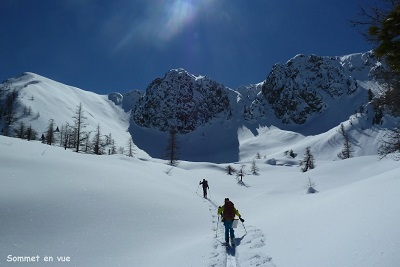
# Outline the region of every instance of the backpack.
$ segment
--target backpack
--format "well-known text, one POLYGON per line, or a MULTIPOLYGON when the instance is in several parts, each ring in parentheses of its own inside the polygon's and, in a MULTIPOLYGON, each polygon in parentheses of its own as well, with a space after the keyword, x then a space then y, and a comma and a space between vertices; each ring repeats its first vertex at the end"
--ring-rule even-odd
POLYGON ((226 201, 224 207, 223 216, 224 220, 225 220, 229 221, 234 220, 235 215, 235 211, 234 204, 230 201, 226 201))

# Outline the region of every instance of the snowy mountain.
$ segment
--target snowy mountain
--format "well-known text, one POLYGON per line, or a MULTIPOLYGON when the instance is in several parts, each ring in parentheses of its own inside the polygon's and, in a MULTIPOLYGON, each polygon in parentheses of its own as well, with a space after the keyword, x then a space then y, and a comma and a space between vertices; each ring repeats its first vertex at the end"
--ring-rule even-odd
POLYGON ((200 126, 206 123, 230 109, 230 105, 226 89, 225 87, 203 76, 196 76, 189 73, 182 69, 170 70, 163 78, 155 79, 148 87, 144 95, 140 98, 136 107, 133 112, 133 119, 138 126, 158 129, 164 132, 174 128, 180 133, 184 134, 195 130, 200 126))
POLYGON ((318 132, 314 132, 313 134, 321 133, 337 125, 342 121, 347 120, 350 115, 356 113, 362 108, 366 106, 369 101, 367 94, 369 86, 365 86, 365 82, 373 80, 371 74, 379 64, 373 54, 369 53, 352 55, 343 57, 325 57, 298 55, 290 60, 285 64, 276 64, 267 78, 262 87, 262 93, 258 99, 259 101, 251 108, 261 110, 258 114, 262 116, 265 114, 262 109, 266 107, 270 107, 278 119, 284 124, 295 124, 299 125, 306 124, 314 117, 328 113, 341 113, 342 117, 336 116, 336 119, 330 118, 326 127, 320 127, 318 132), (337 112, 338 108, 346 110, 337 112))
POLYGON ((45 145, 38 141, 29 141, 0 135, 0 266, 67 266, 90 267, 138 266, 157 267, 161 266, 320 267, 391 267, 398 266, 400 245, 399 167, 397 162, 387 158, 379 160, 376 151, 386 127, 392 127, 397 119, 385 115, 381 124, 373 124, 374 111, 367 101, 368 89, 378 94, 380 87, 369 75, 379 64, 370 53, 339 57, 297 56, 284 64, 277 64, 265 81, 233 90, 203 76, 191 74, 181 69, 172 70, 149 85, 146 91, 132 91, 125 94, 118 93, 102 96, 54 81, 33 73, 10 79, 0 85, 0 128, 4 134, 16 135, 22 124, 35 130, 40 135, 46 132, 51 119, 61 131, 68 125, 73 127, 78 105, 83 107, 88 138, 93 138, 99 125, 103 138, 112 138, 120 149, 117 154, 102 156, 75 152, 56 145, 45 145), (235 229, 235 249, 224 247, 223 226, 216 213, 226 196, 235 203, 245 221, 235 229), (178 166, 169 166, 161 158, 171 125, 179 129, 180 159, 178 166), (344 138, 338 129, 341 123, 354 149, 354 157, 343 161, 336 156, 343 148, 344 138), (305 173, 301 172, 299 164, 307 147, 311 148, 317 167, 305 173), (236 169, 244 167, 244 177, 242 182, 224 170, 229 165, 236 169), (209 199, 202 198, 199 183, 204 177, 210 182, 209 199), (126 156, 126 145, 131 136, 138 147, 133 158, 126 156), (258 166, 257 174, 251 171, 253 161, 258 166), (306 194, 311 184, 317 194, 306 194), (162 113, 169 114, 165 121, 162 113))
MULTIPOLYGON (((378 94, 381 88, 377 82, 373 80, 372 74, 380 64, 371 52, 339 57, 323 57, 298 55, 284 64, 275 65, 265 81, 257 84, 241 87, 233 90, 210 80, 206 77, 193 75, 181 69, 169 71, 164 78, 157 79, 151 84, 133 109, 133 119, 135 123, 131 123, 130 131, 136 144, 154 157, 161 157, 167 140, 169 127, 177 127, 182 134, 179 140, 181 144, 181 157, 186 160, 197 161, 230 162, 239 160, 237 147, 240 141, 237 137, 237 131, 243 127, 250 130, 255 138, 260 133, 259 128, 273 126, 298 133, 305 136, 323 134, 337 127, 343 122, 351 120, 351 125, 347 127, 350 131, 363 131, 367 134, 373 133, 371 138, 377 138, 381 133, 370 129, 375 127, 371 122, 375 112, 369 105, 368 92, 378 94), (216 100, 212 105, 207 99, 216 100)), ((338 142, 334 139, 341 137, 331 134, 325 142, 332 144, 338 142)), ((366 155, 361 145, 356 150, 356 155, 366 155)), ((337 157, 337 148, 333 148, 331 158, 337 157)), ((367 151, 377 151, 375 147, 367 151)))
MULTIPOLYGON (((129 125, 129 114, 125 112, 110 99, 117 101, 117 95, 103 96, 74 87, 62 84, 33 73, 24 73, 19 77, 10 79, 3 83, 0 89, 0 106, 2 117, 0 128, 3 132, 6 131, 6 119, 11 116, 13 121, 12 126, 8 135, 15 136, 15 130, 19 128, 22 122, 27 127, 31 126, 37 133, 38 140, 42 134, 45 133, 49 125, 49 121, 53 120, 56 127, 60 130, 68 125, 69 127, 73 127, 78 105, 82 104, 85 120, 85 130, 89 139, 93 137, 99 124, 103 139, 109 136, 113 139, 115 139, 118 146, 124 147, 131 137, 128 131, 129 125), (7 107, 12 98, 12 115, 8 114, 7 107)), ((61 138, 57 138, 59 142, 61 138)))
MULTIPOLYGON (((371 123, 375 112, 369 106, 368 92, 380 93, 379 83, 373 80, 371 74, 380 64, 371 52, 339 57, 325 57, 298 55, 284 64, 276 64, 265 81, 233 90, 204 76, 192 74, 182 69, 174 69, 167 72, 164 77, 155 79, 145 91, 132 91, 124 94, 118 93, 103 96, 59 83, 32 73, 26 73, 19 77, 10 79, 0 86, 0 102, 3 109, 7 109, 7 102, 15 98, 13 105, 11 136, 22 122, 26 126, 31 125, 41 136, 46 130, 51 119, 59 129, 68 125, 73 125, 77 106, 81 103, 86 116, 88 138, 92 138, 98 125, 103 136, 111 136, 121 152, 131 136, 143 155, 160 158, 164 155, 170 128, 173 128, 179 132, 180 158, 192 161, 233 162, 240 160, 240 132, 248 129, 255 138, 264 132, 265 127, 277 127, 283 131, 291 131, 311 139, 313 135, 327 135, 326 143, 333 145, 331 159, 335 158, 340 145, 336 140, 340 135, 329 133, 344 121, 349 132, 361 132, 373 139, 382 135, 382 131, 375 131, 375 126, 371 123)), ((366 155, 377 148, 365 149, 362 144, 357 144, 355 155, 366 155)), ((2 116, 1 124, 3 131, 6 127, 7 116, 2 116)), ((287 142, 287 150, 296 145, 287 142)), ((270 153, 271 147, 265 147, 265 153, 270 153)), ((386 119, 385 123, 391 123, 392 119, 386 119)))

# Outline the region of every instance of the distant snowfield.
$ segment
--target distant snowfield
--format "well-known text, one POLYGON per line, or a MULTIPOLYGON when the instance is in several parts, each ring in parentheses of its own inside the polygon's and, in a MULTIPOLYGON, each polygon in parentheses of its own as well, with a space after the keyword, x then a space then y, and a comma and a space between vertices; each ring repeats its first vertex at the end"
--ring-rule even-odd
MULTIPOLYGON (((163 161, 140 155, 142 159, 120 155, 104 156, 80 154, 57 147, 0 136, 0 266, 219 266, 226 266, 231 263, 237 266, 318 267, 368 266, 391 267, 400 264, 400 194, 399 163, 390 159, 378 160, 377 156, 362 156, 345 160, 319 160, 327 156, 320 153, 316 157, 316 169, 303 174, 295 163, 303 157, 301 153, 293 160, 278 152, 265 155, 256 161, 260 171, 259 175, 251 175, 250 168, 252 159, 274 130, 256 137, 242 133, 240 139, 241 162, 230 164, 236 168, 245 163, 248 175, 243 178, 244 185, 238 183, 235 177, 223 172, 227 164, 181 161, 177 167, 172 168, 163 161), (226 196, 233 201, 246 221, 236 229, 236 254, 228 257, 223 245, 223 226, 217 222, 216 210, 226 196), (198 184, 203 177, 210 181, 210 200, 203 199, 198 184), (306 194, 308 177, 315 183, 316 194, 306 194), (282 164, 270 165, 271 156, 282 164)), ((280 142, 295 140, 298 147, 305 147, 309 139, 288 133, 280 142)))

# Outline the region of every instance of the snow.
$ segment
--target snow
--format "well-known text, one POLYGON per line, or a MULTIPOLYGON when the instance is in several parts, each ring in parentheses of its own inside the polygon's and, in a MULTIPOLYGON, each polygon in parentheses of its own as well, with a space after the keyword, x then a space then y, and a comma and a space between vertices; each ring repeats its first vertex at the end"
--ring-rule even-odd
MULTIPOLYGON (((125 113, 120 107, 115 105, 106 95, 101 95, 63 84, 33 73, 28 72, 17 78, 12 79, 12 89, 19 91, 19 96, 17 101, 19 102, 19 114, 23 114, 23 108, 31 108, 31 114, 19 117, 19 122, 23 122, 27 126, 31 125, 39 134, 38 139, 45 132, 49 124, 49 120, 53 120, 56 127, 60 129, 68 123, 70 126, 74 125, 74 118, 77 108, 81 103, 87 126, 84 130, 92 134, 89 138, 93 138, 97 125, 100 125, 100 130, 102 135, 107 135, 111 134, 112 138, 116 140, 117 147, 124 147, 130 138, 128 131, 129 125, 129 113, 125 113)), ((0 125, 1 129, 5 126, 0 125)))
MULTIPOLYGON (((321 123, 317 119, 306 126, 309 132, 319 132, 314 135, 306 135, 272 126, 259 126, 236 121, 228 125, 216 122, 183 137, 193 150, 182 147, 199 159, 205 156, 194 153, 199 147, 215 161, 203 162, 192 162, 181 160, 176 167, 167 166, 166 161, 150 157, 144 150, 136 149, 133 159, 121 154, 100 156, 78 153, 38 142, 0 136, 0 266, 80 266, 84 267, 133 266, 196 266, 338 267, 387 267, 398 266, 400 262, 400 194, 399 163, 389 158, 379 159, 375 152, 386 127, 394 122, 385 117, 383 126, 371 126, 365 115, 357 114, 342 122, 355 148, 355 158, 339 160, 337 156, 343 145, 342 135, 338 131, 340 125, 321 133, 321 123), (215 212, 226 197, 230 198, 246 221, 235 229, 237 249, 225 251, 223 227, 215 212), (316 161, 316 168, 305 173, 300 172, 299 164, 307 147, 311 147, 316 161), (246 165, 243 183, 239 183, 236 177, 225 174, 225 169, 229 164, 238 170, 242 164, 246 165), (203 199, 199 182, 204 178, 210 182, 209 199, 203 199), (259 169, 259 175, 253 175, 249 169, 254 159, 259 169), (217 142, 227 144, 227 148, 220 151, 211 150, 217 142), (307 194, 309 179, 319 193, 307 194), (14 262, 18 257, 30 257, 31 262, 14 262), (291 149, 298 155, 294 159, 284 153, 291 149), (257 152, 262 156, 255 160, 257 152)), ((19 106, 32 106, 33 114, 40 112, 40 119, 20 118, 35 128, 45 129, 50 118, 59 126, 67 121, 72 124, 76 106, 81 102, 88 120, 88 130, 92 130, 100 123, 103 134, 111 133, 119 146, 123 146, 136 126, 129 123, 128 105, 123 98, 117 106, 107 98, 74 87, 63 85, 32 73, 13 81, 20 89, 19 106)), ((152 140, 148 146, 163 146, 162 133, 147 128, 142 135, 132 137, 152 140)), ((322 117, 328 121, 345 117, 344 110, 339 108, 322 117)), ((375 86, 365 80, 363 88, 375 86)), ((136 99, 139 94, 133 93, 129 99, 136 99)))
MULTIPOLYGON (((226 266, 227 258, 223 242, 223 226, 219 224, 216 238, 217 219, 216 210, 226 196, 233 201, 245 220, 246 233, 242 224, 236 229, 237 247, 234 257, 236 266, 394 266, 400 262, 400 231, 398 227, 400 221, 399 168, 398 163, 389 159, 378 160, 377 156, 367 156, 338 161, 317 161, 317 168, 302 174, 296 165, 268 165, 265 159, 256 160, 260 170, 260 175, 247 174, 244 178, 244 186, 238 183, 235 177, 224 173, 225 164, 182 162, 176 167, 170 167, 160 160, 131 158, 122 155, 100 156, 81 154, 53 146, 0 136, 0 160, 1 164, 0 211, 1 217, 0 266, 59 266, 44 262, 44 256, 61 256, 70 257, 70 262, 58 264, 65 266, 226 266), (209 179, 211 200, 203 199, 197 184, 203 178, 209 179), (40 256, 39 262, 22 263, 6 262, 9 256, 40 256), (308 176, 312 179, 319 194, 306 194, 308 176)), ((253 155, 257 152, 255 144, 250 143, 246 150, 253 148, 253 155)), ((246 161, 231 164, 237 168, 241 163, 249 165, 246 161)))

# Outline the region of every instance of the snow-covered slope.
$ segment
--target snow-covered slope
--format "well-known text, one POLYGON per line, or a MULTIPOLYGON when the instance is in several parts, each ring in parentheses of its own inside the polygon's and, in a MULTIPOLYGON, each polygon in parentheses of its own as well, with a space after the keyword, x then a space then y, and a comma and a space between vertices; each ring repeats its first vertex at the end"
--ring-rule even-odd
MULTIPOLYGON (((400 234, 398 226, 400 222, 398 163, 388 159, 380 160, 374 156, 359 157, 341 161, 325 161, 317 158, 317 168, 304 174, 300 172, 297 163, 302 154, 295 159, 276 157, 277 165, 271 165, 268 157, 255 160, 260 170, 258 175, 252 175, 249 169, 250 160, 230 164, 236 168, 246 163, 246 175, 241 183, 223 171, 227 164, 182 162, 173 168, 158 160, 152 159, 142 160, 121 155, 99 156, 75 153, 58 147, 45 145, 38 142, 0 136, 0 266, 67 266, 90 267, 139 266, 157 267, 162 266, 226 266, 232 262, 233 266, 326 267, 391 267, 399 264, 400 234), (216 210, 226 196, 233 201, 246 221, 236 229, 236 250, 227 254, 224 245, 223 228, 216 215, 216 210), (210 180, 209 200, 202 199, 198 182, 204 178, 210 180), (306 194, 308 178, 312 178, 317 194, 306 194), (15 262, 24 257, 37 257, 38 262, 15 262), (57 256, 70 262, 57 263, 57 256)), ((253 156, 263 144, 269 142, 270 135, 260 134, 256 140, 247 140, 248 132, 241 132, 241 151, 253 156)), ((308 142, 297 134, 285 133, 286 141, 308 142)))
MULTIPOLYGON (((125 146, 131 135, 137 146, 135 158, 119 154, 100 156, 72 152, 61 147, 45 145, 39 142, 0 136, 0 266, 76 266, 80 267, 137 266, 194 266, 338 267, 393 267, 400 263, 400 232, 398 227, 400 223, 399 164, 389 159, 377 160, 376 151, 386 127, 392 127, 397 119, 385 116, 380 125, 372 125, 373 110, 364 99, 368 90, 379 89, 379 84, 369 78, 368 73, 377 63, 364 54, 332 58, 296 57, 288 66, 281 66, 290 79, 280 99, 308 88, 317 95, 321 95, 324 103, 320 111, 307 114, 304 124, 286 123, 275 114, 280 101, 270 104, 264 96, 267 81, 233 90, 222 86, 211 87, 217 83, 179 69, 150 86, 152 98, 144 92, 134 91, 124 95, 117 93, 101 96, 30 73, 9 80, 0 86, 1 114, 7 113, 8 103, 13 103, 14 112, 11 117, 35 128, 39 134, 45 132, 51 119, 59 126, 73 123, 77 107, 81 102, 87 122, 87 131, 94 131, 99 123, 104 136, 111 133, 118 146, 125 146), (228 100, 211 113, 202 113, 191 122, 194 129, 179 136, 181 160, 175 168, 158 159, 164 151, 168 134, 154 124, 161 117, 154 110, 141 107, 141 103, 158 102, 154 109, 164 111, 166 104, 176 109, 175 102, 165 101, 178 92, 185 93, 187 102, 178 101, 185 111, 198 111, 186 109, 185 103, 195 106, 203 104, 198 99, 213 97, 214 93, 228 100), (236 229, 236 250, 227 250, 223 245, 223 227, 216 215, 216 210, 226 196, 232 200, 246 221, 236 229), (354 149, 354 158, 340 160, 337 156, 343 146, 343 135, 338 131, 341 122, 354 149), (317 167, 305 173, 300 172, 299 163, 307 147, 311 147, 317 167), (308 64, 323 62, 325 69, 337 74, 330 79, 311 80, 311 76, 322 71, 308 64), (224 172, 228 164, 237 169, 245 165, 243 183, 224 172), (154 120, 140 126, 130 118, 142 109, 154 120), (198 182, 205 177, 210 182, 209 199, 202 199, 198 182), (309 182, 317 190, 318 194, 306 194, 309 182), (345 88, 338 85, 341 78, 352 81, 345 88), (210 87, 211 92, 199 92, 202 82, 210 87), (250 170, 253 159, 259 170, 256 176, 250 170), (307 70, 291 80, 291 71, 307 70), (302 81, 308 81, 310 86, 304 89, 300 86, 302 81), (334 84, 322 90, 323 82, 334 84), (57 263, 57 257, 68 262, 57 263), (293 150, 294 158, 287 154, 293 150)), ((306 107, 305 102, 295 104, 299 111, 306 107)), ((285 110, 285 119, 298 114, 285 110)), ((3 130, 8 113, 0 118, 3 130)), ((283 83, 283 76, 270 78, 283 83)), ((173 116, 169 122, 183 123, 173 116)))
MULTIPOLYGON (((129 125, 129 113, 124 112, 122 108, 110 100, 108 96, 100 95, 74 87, 62 84, 39 75, 31 73, 24 73, 19 77, 10 79, 2 85, 0 99, 3 98, 3 109, 6 104, 4 101, 11 92, 15 92, 17 96, 14 104, 15 118, 10 135, 14 135, 13 130, 18 128, 21 122, 27 127, 30 126, 37 132, 39 138, 48 129, 50 119, 54 121, 54 128, 58 127, 60 129, 67 124, 72 127, 74 123, 78 106, 82 105, 84 120, 86 126, 83 131, 90 133, 89 138, 93 138, 97 125, 99 125, 102 136, 111 136, 116 142, 116 147, 125 147, 131 137, 128 131, 129 125)), ((4 130, 5 126, 3 119, 3 123, 0 127, 4 130)))
MULTIPOLYGON (((321 150, 328 149, 332 153, 326 158, 335 159, 342 146, 342 141, 337 131, 340 124, 345 124, 355 149, 355 155, 376 155, 376 140, 380 138, 385 131, 385 127, 393 124, 393 118, 385 117, 381 126, 373 125, 374 110, 369 105, 369 92, 379 93, 379 83, 373 80, 371 74, 380 64, 370 52, 339 57, 325 57, 298 55, 284 64, 276 64, 264 82, 232 90, 204 76, 191 74, 181 68, 168 71, 164 77, 155 79, 145 91, 132 91, 125 94, 113 93, 107 96, 102 96, 56 82, 32 73, 26 73, 20 77, 9 80, 0 86, 0 103, 7 107, 7 95, 13 92, 17 92, 15 107, 16 120, 11 126, 11 136, 21 121, 27 126, 31 125, 40 134, 46 131, 50 119, 54 120, 56 126, 60 127, 66 124, 73 125, 76 108, 81 102, 86 116, 87 132, 92 132, 93 137, 97 126, 100 125, 102 135, 112 135, 117 148, 125 148, 131 135, 139 156, 160 158, 164 155, 169 136, 169 131, 172 127, 178 131, 179 159, 191 161, 234 162, 242 159, 246 153, 242 151, 239 133, 244 129, 248 129, 255 138, 268 127, 272 129, 278 128, 270 141, 259 148, 261 154, 282 153, 288 149, 305 149, 294 142, 287 142, 285 150, 275 148, 278 143, 286 142, 286 131, 301 135, 308 140, 308 144, 318 156, 321 150), (324 136, 323 141, 314 142, 314 136, 324 136)), ((5 115, 0 119, 1 129, 5 128, 5 115)))

